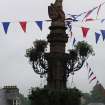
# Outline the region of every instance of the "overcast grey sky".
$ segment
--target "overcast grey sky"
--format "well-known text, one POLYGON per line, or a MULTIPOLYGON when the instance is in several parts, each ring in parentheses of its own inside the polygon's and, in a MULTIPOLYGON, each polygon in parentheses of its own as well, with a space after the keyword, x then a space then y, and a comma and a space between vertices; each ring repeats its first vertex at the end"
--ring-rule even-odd
MULTIPOLYGON (((55 1, 56 0, 0 0, 0 22, 6 21, 10 21, 11 23, 8 30, 8 34, 4 34, 2 24, 0 24, 0 76, 0 87, 2 87, 5 85, 17 85, 19 88, 21 93, 26 94, 28 94, 28 90, 31 87, 41 86, 41 83, 45 82, 45 79, 40 79, 40 77, 33 72, 32 68, 27 59, 27 58, 24 57, 26 49, 30 47, 31 47, 32 43, 35 39, 46 39, 46 37, 49 32, 48 28, 50 24, 44 21, 44 25, 42 33, 33 21, 38 20, 44 20, 49 19, 48 16, 47 10, 48 6, 51 3, 55 1), (27 31, 25 34, 22 30, 18 22, 24 20, 28 21, 27 27, 27 31)), ((105 65, 105 55, 104 57, 105 51, 105 42, 102 41, 102 37, 100 37, 100 39, 97 45, 95 43, 95 37, 94 31, 99 32, 99 29, 105 29, 105 23, 101 24, 98 20, 98 22, 90 22, 89 24, 83 23, 75 23, 73 29, 73 33, 75 36, 77 40, 83 40, 82 33, 80 26, 86 26, 90 28, 88 35, 86 40, 91 44, 92 44, 95 51, 95 56, 89 58, 88 62, 92 70, 95 74, 97 78, 103 85, 105 88, 105 79, 104 74, 105 76, 105 69, 104 71, 105 65)), ((103 0, 78 0, 80 1, 74 0, 64 0, 63 5, 64 10, 66 14, 68 13, 77 14, 82 13, 80 12, 86 11, 93 8, 93 7, 98 5, 103 2, 105 1, 103 0)), ((88 73, 85 66, 80 71, 75 73, 74 78, 74 86, 78 86, 77 87, 85 92, 87 92, 91 90, 95 83, 96 82, 89 84, 88 77, 88 73)), ((97 18, 105 18, 105 12, 104 14, 105 9, 105 5, 103 5, 100 11, 99 17, 97 18)), ((68 81, 69 86, 71 85, 70 77, 68 81)), ((67 46, 69 47, 69 42, 67 46)), ((96 15, 92 15, 93 17, 96 15)))

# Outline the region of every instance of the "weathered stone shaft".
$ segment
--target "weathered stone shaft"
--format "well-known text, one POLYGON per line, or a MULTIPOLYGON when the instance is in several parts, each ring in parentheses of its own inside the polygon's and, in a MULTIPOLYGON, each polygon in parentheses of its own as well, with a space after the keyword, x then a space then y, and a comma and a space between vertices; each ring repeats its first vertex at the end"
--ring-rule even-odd
POLYGON ((66 83, 67 79, 66 78, 65 61, 65 46, 68 40, 68 37, 66 33, 65 20, 65 14, 63 10, 62 5, 63 0, 56 0, 54 4, 52 4, 49 6, 48 7, 48 11, 50 19, 52 20, 51 25, 49 28, 50 29, 50 33, 47 38, 49 43, 50 43, 50 52, 48 56, 48 80, 47 78, 48 82, 48 88, 53 89, 62 89, 66 88, 66 83))
POLYGON ((50 53, 48 57, 48 88, 53 89, 62 89, 66 88, 66 83, 67 79, 66 78, 65 63, 64 58, 65 60, 65 47, 67 40, 68 42, 68 37, 65 31, 66 31, 66 29, 65 25, 61 23, 61 25, 58 21, 58 24, 53 24, 53 22, 50 28, 51 32, 50 30, 50 33, 47 38, 49 43, 50 43, 50 53))

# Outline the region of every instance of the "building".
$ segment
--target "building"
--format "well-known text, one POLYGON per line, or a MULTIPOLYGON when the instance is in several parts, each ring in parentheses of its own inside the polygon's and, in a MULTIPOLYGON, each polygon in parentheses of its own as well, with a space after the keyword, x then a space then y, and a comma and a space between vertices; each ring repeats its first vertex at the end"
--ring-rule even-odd
POLYGON ((19 91, 19 89, 15 86, 4 86, 4 88, 0 89, 0 105, 20 105, 19 91))
POLYGON ((104 103, 90 103, 87 105, 105 105, 104 103))

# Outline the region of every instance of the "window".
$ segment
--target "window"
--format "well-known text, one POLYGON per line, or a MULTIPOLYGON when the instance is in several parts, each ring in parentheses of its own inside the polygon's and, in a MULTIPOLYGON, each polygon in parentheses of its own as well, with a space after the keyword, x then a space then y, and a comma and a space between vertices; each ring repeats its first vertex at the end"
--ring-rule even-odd
POLYGON ((16 100, 13 100, 13 105, 16 105, 16 100))
POLYGON ((19 100, 14 99, 13 101, 13 105, 20 105, 20 104, 19 100))

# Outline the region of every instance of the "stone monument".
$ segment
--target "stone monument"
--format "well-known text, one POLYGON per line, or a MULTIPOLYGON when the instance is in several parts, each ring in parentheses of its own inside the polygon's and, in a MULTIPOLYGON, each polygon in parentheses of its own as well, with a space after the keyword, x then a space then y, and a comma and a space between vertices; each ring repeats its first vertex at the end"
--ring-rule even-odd
POLYGON ((80 70, 80 69, 83 65, 85 61, 85 60, 90 56, 88 55, 93 53, 93 50, 91 46, 85 42, 84 41, 80 42, 76 45, 74 49, 70 49, 68 54, 65 51, 66 44, 68 41, 68 34, 67 36, 66 31, 67 27, 65 25, 65 14, 63 10, 62 4, 63 0, 56 0, 54 4, 51 3, 49 7, 48 5, 48 11, 49 17, 51 20, 51 26, 49 27, 50 31, 49 35, 47 37, 47 41, 42 40, 36 41, 34 43, 34 47, 33 47, 30 49, 26 50, 26 57, 29 57, 30 61, 35 72, 36 73, 41 75, 41 77, 46 74, 47 74, 47 88, 54 90, 55 89, 62 90, 68 87, 66 87, 67 78, 68 78, 70 73, 74 74, 74 72, 80 70), (47 43, 49 43, 50 47, 50 52, 46 53, 45 50, 47 43))
POLYGON ((50 52, 48 58, 48 87, 54 89, 62 89, 66 88, 66 79, 67 81, 65 67, 64 65, 65 61, 64 62, 65 56, 65 47, 67 40, 68 42, 68 37, 65 31, 66 31, 65 22, 65 16, 62 5, 63 0, 56 0, 54 4, 51 4, 48 8, 49 17, 51 18, 52 22, 51 21, 51 26, 49 27, 50 31, 50 33, 47 38, 49 43, 50 43, 50 52))

